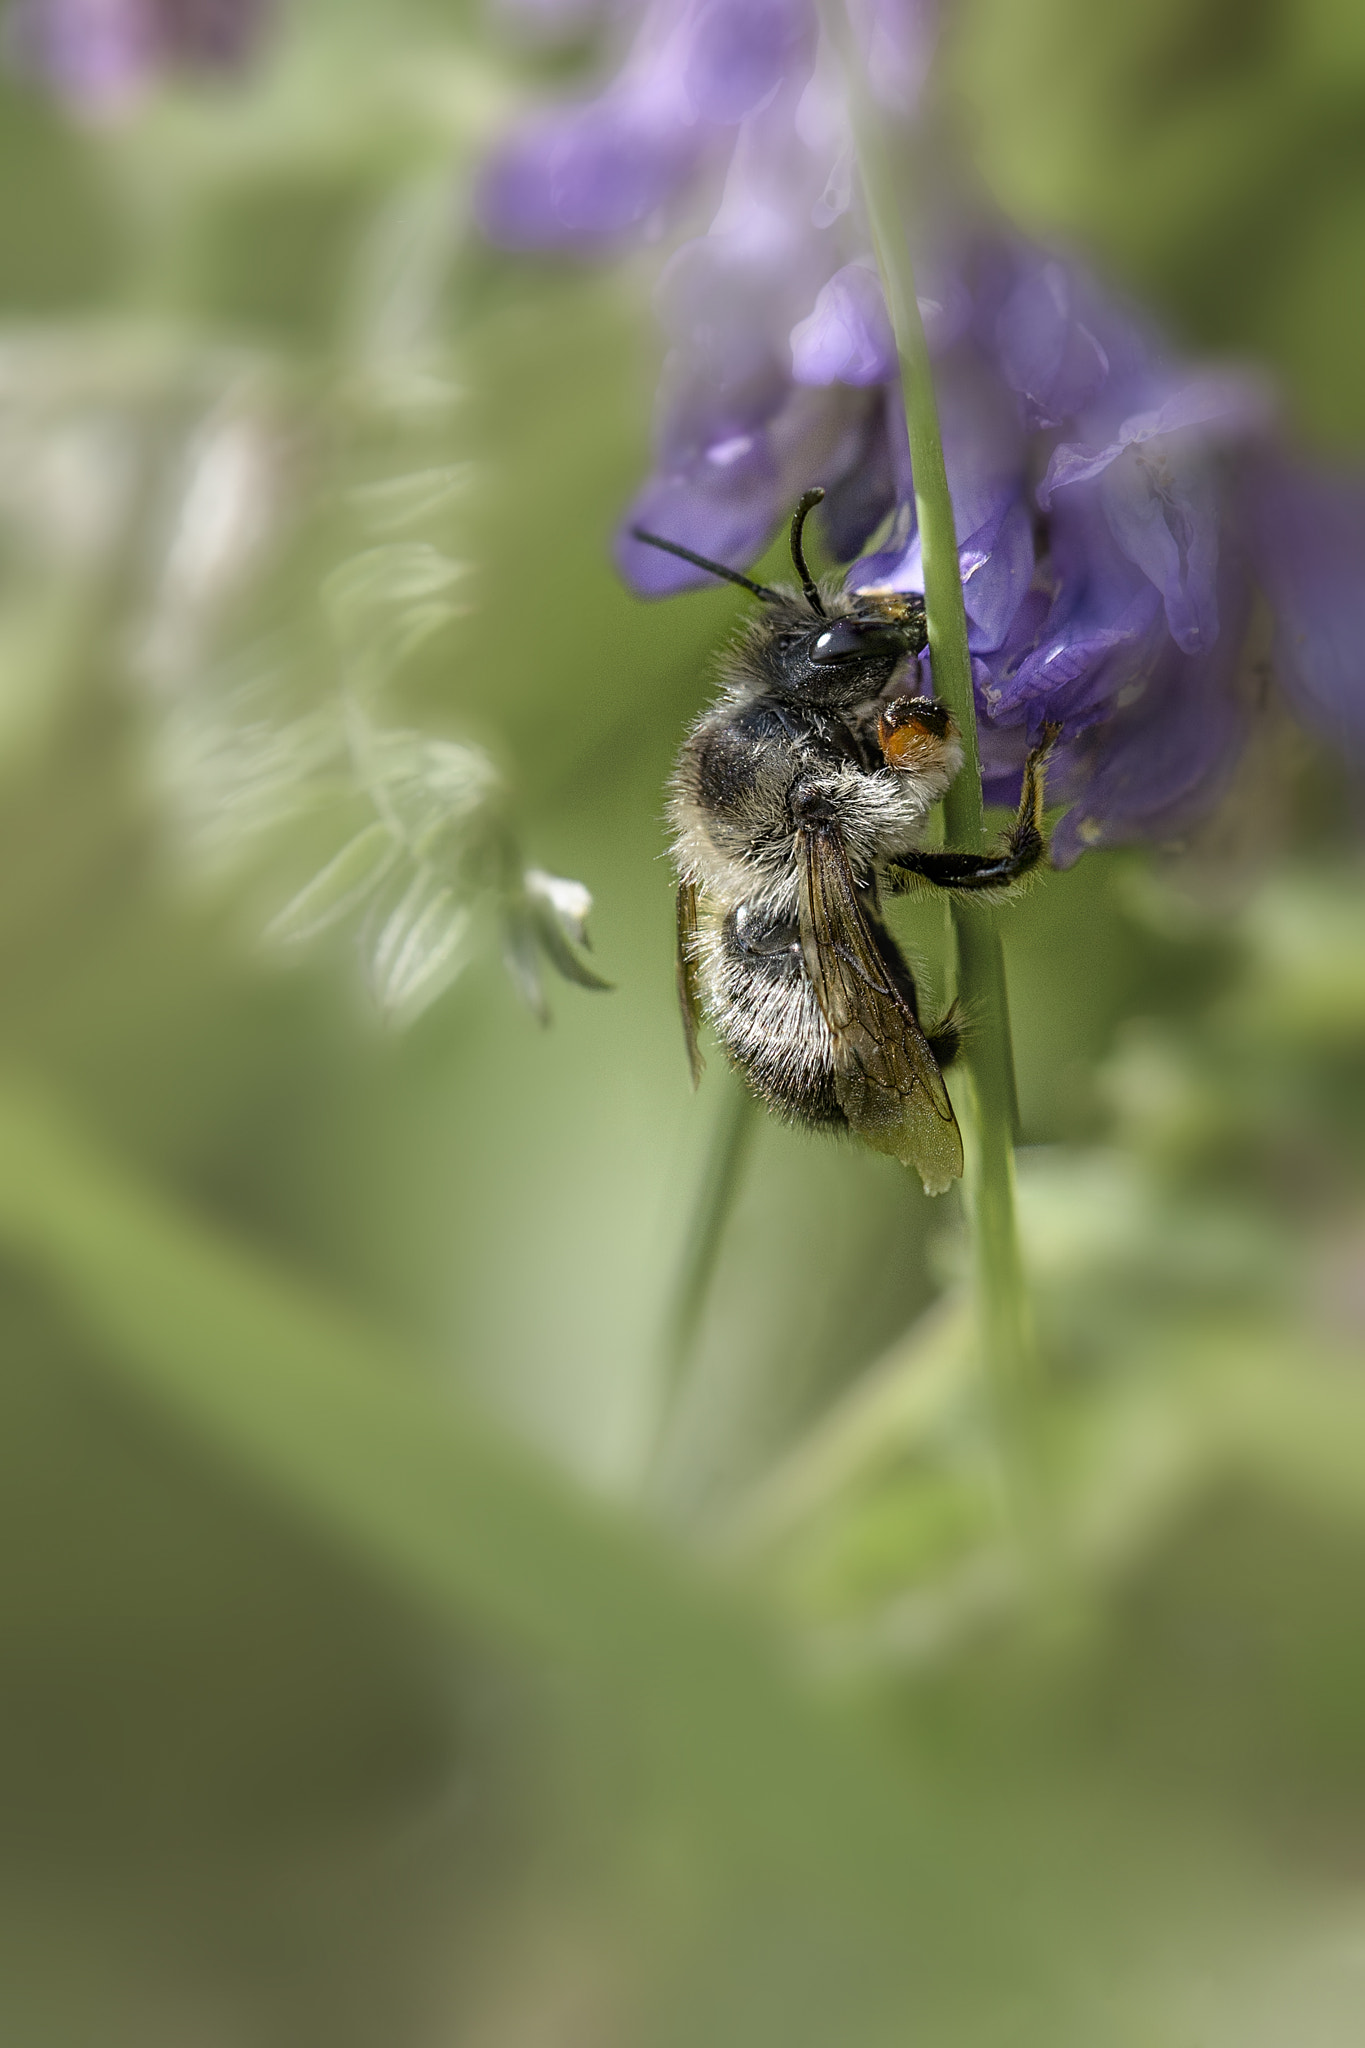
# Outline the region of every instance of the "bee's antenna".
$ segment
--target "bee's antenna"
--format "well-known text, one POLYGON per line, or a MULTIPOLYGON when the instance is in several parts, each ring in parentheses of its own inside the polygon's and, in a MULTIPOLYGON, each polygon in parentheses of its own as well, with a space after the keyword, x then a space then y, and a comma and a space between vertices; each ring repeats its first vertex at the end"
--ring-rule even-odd
POLYGON ((740 573, 706 558, 681 545, 662 538, 638 527, 629 529, 634 539, 669 553, 718 577, 744 588, 764 602, 781 602, 779 593, 754 581, 740 573))
POLYGON ((802 539, 805 522, 810 511, 823 500, 825 493, 821 487, 813 487, 805 492, 798 503, 791 522, 790 544, 793 561, 809 605, 818 616, 825 617, 826 613, 817 587, 807 567, 803 550, 802 539))

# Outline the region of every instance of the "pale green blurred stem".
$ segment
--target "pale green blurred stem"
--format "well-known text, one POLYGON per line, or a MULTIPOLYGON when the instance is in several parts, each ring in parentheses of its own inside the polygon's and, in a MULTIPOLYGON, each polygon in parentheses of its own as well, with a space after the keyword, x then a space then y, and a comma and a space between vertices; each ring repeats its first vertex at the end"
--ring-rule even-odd
POLYGON ((652 1463, 658 1467, 680 1404, 697 1335, 715 1273, 724 1234, 741 1183, 743 1168, 758 1118, 755 1100, 734 1074, 723 1078, 721 1097, 709 1137, 707 1153, 677 1273, 662 1344, 661 1376, 652 1463))
MULTIPOLYGON (((822 20, 842 63, 850 102, 863 195, 899 354, 923 562, 929 643, 936 691, 952 711, 962 734, 964 765, 943 801, 948 845, 967 851, 985 848, 986 836, 970 659, 954 522, 927 346, 916 295, 913 268, 882 116, 868 89, 843 0, 821 0, 822 20)), ((971 1086, 973 1114, 968 1146, 968 1189, 982 1345, 1012 1466, 1018 1471, 1024 1404, 1037 1361, 1015 1221, 1013 1146, 1017 1107, 1007 993, 1000 937, 991 910, 954 900, 950 913, 956 943, 957 990, 969 1023, 963 1058, 971 1086)))

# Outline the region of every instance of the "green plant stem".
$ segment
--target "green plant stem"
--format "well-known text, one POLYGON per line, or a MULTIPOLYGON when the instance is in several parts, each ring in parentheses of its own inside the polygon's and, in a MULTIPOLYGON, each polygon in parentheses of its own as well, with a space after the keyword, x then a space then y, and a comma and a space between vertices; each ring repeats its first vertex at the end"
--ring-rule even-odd
POLYGON ((726 1076, 677 1274, 662 1343, 661 1377, 652 1464, 658 1467, 685 1387, 696 1335, 713 1280, 725 1228, 734 1205, 757 1120, 757 1105, 748 1090, 732 1075, 726 1076))
MULTIPOLYGON (((986 836, 971 668, 955 528, 928 352, 890 151, 880 110, 868 89, 844 0, 821 0, 823 22, 841 60, 849 97, 863 195, 899 356, 922 555, 929 643, 936 693, 949 707, 962 734, 963 767, 943 800, 947 842, 967 852, 985 848, 986 836)), ((1017 1102, 1003 953, 992 913, 984 907, 954 900, 950 912, 956 947, 957 991, 968 1025, 963 1058, 970 1082, 974 1111, 968 1151, 968 1186, 983 1359, 991 1381, 1011 1464, 1018 1470, 1022 1416, 1035 1366, 1033 1335, 1015 1222, 1013 1150, 1017 1102)))

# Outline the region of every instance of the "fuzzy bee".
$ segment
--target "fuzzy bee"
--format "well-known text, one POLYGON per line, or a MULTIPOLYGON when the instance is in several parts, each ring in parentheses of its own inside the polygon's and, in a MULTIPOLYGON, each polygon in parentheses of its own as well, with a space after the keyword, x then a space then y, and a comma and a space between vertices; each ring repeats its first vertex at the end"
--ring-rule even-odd
POLYGON ((913 976, 880 914, 879 893, 923 885, 978 894, 1006 890, 1040 862, 1046 849, 1042 828, 1044 743, 1027 760, 1019 809, 997 854, 920 850, 917 843, 930 808, 946 791, 963 760, 958 728, 941 703, 897 689, 897 669, 927 645, 924 604, 916 594, 821 590, 807 569, 801 542, 805 519, 823 493, 807 491, 791 522, 791 551, 802 592, 766 586, 641 528, 634 536, 746 589, 762 603, 724 659, 722 695, 687 734, 675 771, 670 802, 677 869, 677 983, 694 1082, 700 1072, 698 1029, 702 1013, 754 1092, 785 1118, 815 1127, 849 1127, 867 1143, 917 1169, 928 1193, 942 1193, 962 1171, 962 1141, 940 1070, 958 1053, 959 1025, 953 1012, 925 1027, 913 976))

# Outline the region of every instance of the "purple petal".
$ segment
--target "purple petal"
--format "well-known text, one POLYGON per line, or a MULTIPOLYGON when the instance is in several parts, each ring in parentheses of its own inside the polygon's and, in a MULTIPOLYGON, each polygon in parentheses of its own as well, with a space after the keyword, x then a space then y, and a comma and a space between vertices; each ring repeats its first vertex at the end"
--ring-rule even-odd
POLYGON ((1356 755, 1365 749, 1365 473, 1329 470, 1269 457, 1252 472, 1251 525, 1259 575, 1276 614, 1278 671, 1288 697, 1306 721, 1356 755))
POLYGON ((1049 427, 1082 410, 1098 394, 1108 374, 1109 362, 1101 343, 1076 315, 1072 280, 1066 266, 1055 260, 1043 260, 1027 273, 1012 292, 997 318, 997 347, 1006 382, 1027 401, 1038 424, 1049 427))
POLYGON ((651 480, 634 502, 621 528, 615 551, 618 569, 629 586, 643 596, 665 596, 711 583, 707 573, 633 538, 631 529, 637 525, 742 572, 764 550, 786 506, 778 465, 767 434, 749 436, 743 446, 718 444, 689 466, 651 480))
POLYGON ((1002 725, 1025 724, 1033 728, 1044 722, 1058 722, 1073 735, 1109 715, 1140 691, 1165 636, 1153 630, 1160 624, 1159 598, 1147 585, 1118 616, 1106 617, 1082 609, 1051 633, 1012 670, 993 670, 984 694, 990 714, 1002 725))
POLYGON ((1125 445, 1196 428, 1216 429, 1220 439, 1259 434, 1270 424, 1274 405, 1265 380, 1247 371, 1208 372, 1185 379, 1153 409, 1125 421, 1119 431, 1119 443, 1125 445))
POLYGON ((1218 502, 1213 480, 1201 463, 1181 458, 1168 442, 1130 445, 1106 471, 1100 488, 1106 516, 1118 545, 1161 593, 1170 633, 1183 652, 1191 654, 1212 646, 1219 633, 1216 584, 1218 560, 1218 502))
POLYGON ((1271 415, 1265 382, 1244 373, 1228 372, 1190 377, 1163 397, 1160 403, 1125 419, 1109 443, 1098 447, 1064 442, 1055 450, 1037 497, 1045 510, 1056 490, 1085 481, 1103 472, 1129 448, 1175 436, 1184 436, 1199 428, 1206 430, 1204 438, 1230 439, 1263 431, 1271 415))
MULTIPOLYGON (((1001 644, 1030 586, 1033 570, 1032 520, 1026 505, 1017 499, 1004 505, 992 525, 970 536, 959 552, 970 647, 974 654, 986 654, 1001 644)), ((913 523, 913 507, 903 503, 897 525, 883 549, 853 565, 846 580, 849 588, 860 591, 924 591, 921 539, 913 523)))
POLYGON ((931 261, 917 264, 917 303, 931 356, 937 357, 946 354, 968 331, 973 321, 974 309, 972 294, 954 268, 931 261))
POLYGON ((1053 834, 1052 851, 1056 866, 1069 866, 1087 849, 1145 840, 1164 841, 1180 835, 1215 807, 1231 781, 1246 733, 1247 712, 1235 683, 1248 606, 1245 580, 1237 572, 1225 574, 1221 600, 1235 629, 1225 634, 1215 648, 1191 657, 1168 644, 1139 695, 1108 725, 1096 728, 1072 749, 1063 774, 1076 800, 1053 834))
POLYGON ((702 120, 731 126, 770 100, 786 74, 805 60, 811 39, 809 15, 795 0, 711 0, 700 8, 690 24, 690 44, 683 65, 683 86, 693 109, 702 120))
POLYGON ((855 387, 882 383, 895 373, 897 358, 895 342, 876 270, 857 262, 838 271, 821 290, 811 314, 791 330, 790 342, 794 377, 800 383, 823 386, 838 381, 855 387))
POLYGON ((1070 867, 1085 851, 1140 841, 1164 841, 1187 830, 1215 807, 1231 780, 1245 736, 1246 712, 1229 689, 1209 685, 1199 671, 1203 659, 1171 652, 1172 674, 1154 683, 1150 700, 1131 721, 1105 731, 1102 745, 1076 762, 1073 778, 1081 780, 1082 790, 1052 835, 1052 860, 1058 868, 1070 867))
POLYGON ((45 75, 74 109, 98 119, 125 112, 165 71, 229 72, 243 67, 258 43, 268 9, 264 0, 21 0, 6 24, 9 43, 23 68, 45 75))
POLYGON ((1016 407, 982 359, 973 352, 959 352, 945 362, 935 378, 945 461, 960 545, 980 531, 996 528, 1023 485, 1026 450, 1016 407))
MULTIPOLYGON (((979 653, 1000 644, 1031 583, 1033 564, 1032 519, 1022 495, 1024 446, 1016 409, 972 351, 950 358, 939 381, 938 396, 946 467, 953 504, 972 646, 979 653)), ((903 417, 896 407, 890 429, 899 475, 901 512, 894 532, 880 551, 856 564, 848 576, 850 589, 923 590, 921 546, 915 524, 903 417)))
POLYGON ((76 109, 98 116, 116 113, 133 102, 155 77, 161 55, 152 0, 24 0, 7 22, 8 36, 21 66, 44 76, 76 109))
POLYGON ((978 745, 983 793, 986 804, 1015 808, 1020 792, 1023 766, 1029 743, 1029 735, 1024 727, 1004 728, 993 725, 983 699, 982 688, 977 687, 978 745))
POLYGON ((691 173, 697 158, 700 140, 656 102, 620 94, 539 117, 509 138, 485 165, 475 189, 474 208, 480 226, 489 238, 508 248, 522 249, 599 243, 617 238, 648 221, 691 173))
MULTIPOLYGON (((821 289, 812 312, 792 329, 789 342, 796 381, 817 386, 839 381, 855 387, 885 382, 897 374, 897 349, 879 278, 870 258, 843 267, 821 289)), ((941 281, 931 276, 927 288, 934 296, 921 295, 917 301, 931 353, 938 355, 951 346, 969 324, 972 310, 970 295, 957 277, 948 273, 941 281)))
POLYGON ((1261 430, 1267 418, 1265 388, 1259 381, 1233 372, 1193 377, 1166 391, 1160 402, 1124 420, 1113 439, 1100 448, 1065 443, 1056 450, 1037 497, 1046 509, 1057 495, 1100 476, 1105 517, 1118 544, 1161 593, 1171 634, 1184 653, 1211 647, 1219 632, 1217 585, 1219 509, 1208 444, 1211 440, 1261 430))
POLYGON ((1034 569, 1033 526, 1031 512, 1021 496, 1006 501, 1001 516, 962 543, 959 554, 964 600, 969 626, 969 643, 973 652, 983 654, 1000 647, 1032 581, 1034 569))
POLYGON ((1150 669, 1165 639, 1160 600, 1155 588, 1117 549, 1092 488, 1063 499, 1052 519, 1049 558, 1019 606, 1002 645, 987 654, 988 677, 983 693, 989 715, 1002 725, 1036 728, 1044 721, 1060 722, 1073 733, 1107 716, 1133 693, 1150 669))
POLYGON ((938 10, 933 0, 854 0, 849 11, 863 51, 866 73, 877 100, 902 117, 912 115, 918 107, 933 55, 938 29, 938 10))
POLYGON ((695 375, 719 385, 746 381, 757 372, 788 382, 784 326, 785 265, 766 251, 756 251, 737 236, 715 233, 684 243, 669 260, 656 287, 655 309, 675 348, 685 356, 695 375))
POLYGON ((707 576, 629 541, 628 528, 636 522, 733 567, 756 559, 787 519, 800 493, 814 483, 826 485, 837 504, 839 484, 853 473, 876 438, 867 397, 835 388, 825 392, 787 385, 768 395, 759 418, 757 394, 748 423, 731 403, 717 404, 714 393, 704 384, 680 391, 661 436, 656 471, 626 519, 617 557, 630 584, 647 595, 704 584, 707 576))
MULTIPOLYGON (((844 563, 856 555, 896 504, 896 483, 886 428, 886 399, 879 390, 850 403, 851 415, 843 434, 822 465, 818 479, 827 493, 818 515, 825 543, 834 560, 844 563)), ((813 479, 795 479, 803 488, 813 479)), ((893 402, 899 403, 899 392, 893 394, 893 402)))

